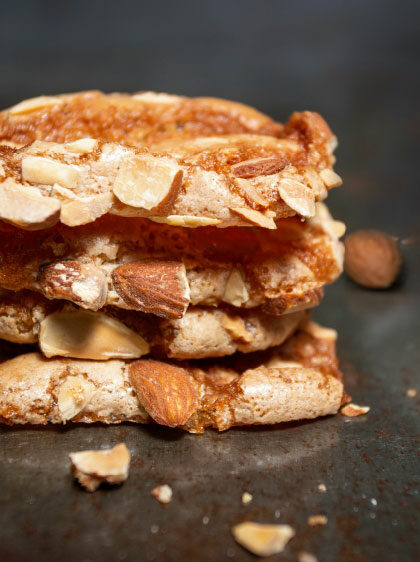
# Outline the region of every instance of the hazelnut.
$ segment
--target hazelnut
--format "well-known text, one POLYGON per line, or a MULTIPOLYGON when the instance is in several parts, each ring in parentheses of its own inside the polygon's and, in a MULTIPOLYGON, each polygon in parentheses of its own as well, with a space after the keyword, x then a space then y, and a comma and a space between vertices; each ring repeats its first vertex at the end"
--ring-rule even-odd
POLYGON ((375 230, 359 230, 346 237, 345 242, 345 271, 353 281, 365 287, 381 289, 391 286, 396 279, 400 271, 402 263, 402 258, 397 243, 393 238, 382 232, 375 230))

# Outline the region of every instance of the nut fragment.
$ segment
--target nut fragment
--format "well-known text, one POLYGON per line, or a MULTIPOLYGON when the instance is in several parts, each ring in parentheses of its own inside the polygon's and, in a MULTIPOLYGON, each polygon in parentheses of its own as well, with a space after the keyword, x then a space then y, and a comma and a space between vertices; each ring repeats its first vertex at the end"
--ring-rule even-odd
POLYGON ((314 216, 316 208, 315 207, 315 196, 311 189, 302 183, 291 177, 284 176, 279 179, 278 186, 278 191, 280 196, 286 204, 300 215, 304 217, 310 217, 314 216))
POLYGON ((89 450, 71 453, 70 457, 73 467, 74 474, 82 486, 91 492, 95 491, 102 483, 115 484, 119 484, 127 480, 130 461, 130 454, 125 444, 122 443, 110 449, 104 450, 89 450))
POLYGON ((190 227, 192 228, 197 227, 210 226, 214 226, 222 222, 220 221, 222 220, 208 217, 199 217, 183 215, 169 215, 166 217, 150 217, 148 218, 154 222, 175 226, 190 227))
POLYGON ((151 495, 156 498, 159 502, 163 504, 167 504, 171 502, 173 493, 172 494, 172 489, 169 485, 165 484, 166 485, 161 485, 156 487, 151 491, 151 495))
POLYGON ((289 540, 295 536, 295 531, 290 525, 272 525, 260 524, 252 522, 243 522, 233 527, 232 532, 236 541, 251 552, 259 556, 268 556, 282 552, 289 540))
POLYGON ((357 417, 357 416, 366 414, 370 411, 370 407, 368 406, 360 406, 356 404, 352 403, 350 403, 342 408, 340 413, 344 416, 349 417, 357 417))
POLYGON ((41 271, 38 280, 45 297, 52 299, 62 299, 69 300, 85 308, 93 310, 97 310, 103 307, 105 303, 107 294, 107 283, 106 278, 103 272, 91 263, 86 263, 74 260, 68 260, 54 263, 44 267, 41 271))
POLYGON ((125 303, 134 309, 166 318, 180 318, 184 315, 189 303, 190 295, 185 267, 182 262, 166 260, 155 260, 151 259, 128 263, 115 268, 112 274, 113 285, 117 293, 125 303))
POLYGON ((0 219, 26 230, 37 230, 51 227, 58 222, 60 215, 60 202, 54 198, 41 196, 36 189, 31 187, 19 186, 4 181, 0 186, 0 219))
POLYGON ((53 106, 59 104, 63 103, 63 100, 59 98, 50 96, 41 96, 25 100, 17 104, 9 109, 9 113, 12 115, 19 115, 32 112, 41 109, 53 106))
POLYGON ((330 168, 326 168, 320 172, 320 176, 327 188, 331 188, 340 186, 342 184, 342 180, 340 176, 331 169, 330 168))
POLYGON ((128 359, 141 357, 149 352, 149 346, 143 338, 115 319, 107 316, 102 313, 79 310, 72 312, 56 312, 46 317, 40 324, 40 330, 39 341, 41 349, 47 357, 60 356, 84 359, 105 360, 116 358, 128 359))
POLYGON ((418 392, 417 389, 413 388, 409 388, 406 393, 407 397, 408 397, 412 398, 417 396, 418 392))
POLYGON ((313 321, 308 321, 300 328, 309 334, 313 337, 317 339, 322 339, 334 342, 337 340, 337 331, 333 329, 324 327, 313 321))
POLYGON ((401 268, 402 262, 402 258, 397 243, 393 238, 382 232, 375 230, 359 230, 346 237, 345 242, 345 260, 344 264, 346 272, 353 281, 365 287, 381 289, 391 286, 397 278, 401 268))
POLYGON ((102 193, 91 197, 79 198, 68 201, 64 201, 62 204, 60 219, 62 223, 68 226, 77 226, 87 224, 102 216, 111 209, 113 197, 112 193, 102 193))
POLYGON ((183 172, 177 164, 169 159, 159 158, 149 154, 144 154, 126 159, 121 165, 113 186, 113 192, 120 201, 133 207, 156 211, 172 204, 178 193, 182 183, 183 172))
POLYGON ((148 413, 157 423, 171 427, 183 426, 199 406, 198 392, 186 370, 166 363, 150 360, 140 360, 131 364, 129 370, 130 380, 136 391, 141 403, 148 413))
POLYGON ((323 493, 327 491, 327 488, 325 484, 323 483, 322 483, 318 485, 318 490, 323 493))
POLYGON ((272 229, 277 229, 276 224, 273 219, 268 217, 262 213, 256 210, 247 208, 241 208, 231 208, 230 210, 252 224, 259 226, 263 228, 272 229))
POLYGON ((234 164, 231 168, 232 173, 239 178, 250 178, 263 175, 271 175, 280 171, 285 167, 288 162, 286 158, 278 156, 272 156, 270 157, 264 157, 251 159, 234 164))
POLYGON ((74 188, 78 185, 79 173, 75 167, 42 157, 27 155, 22 158, 22 176, 23 180, 33 183, 48 185, 52 185, 56 183, 62 186, 70 189, 74 188))
POLYGON ((73 376, 68 376, 65 381, 60 387, 58 394, 57 401, 58 408, 64 422, 73 418, 84 409, 87 404, 94 393, 96 389, 95 385, 81 377, 73 376))
POLYGON ((311 526, 322 525, 326 525, 328 521, 327 517, 326 516, 321 514, 316 514, 318 515, 312 515, 308 517, 308 524, 311 526))
POLYGON ((244 280, 242 274, 238 269, 234 269, 231 273, 227 281, 223 297, 223 301, 227 302, 235 306, 240 307, 243 303, 247 302, 249 298, 249 294, 244 280))
POLYGON ((85 154, 84 153, 92 152, 96 147, 98 143, 97 139, 87 138, 83 138, 66 144, 65 147, 69 152, 85 154))
POLYGON ((245 505, 249 504, 252 500, 253 498, 252 494, 248 493, 249 492, 244 492, 242 495, 242 504, 245 505))
POLYGON ((245 322, 241 317, 237 316, 233 317, 223 313, 222 324, 226 331, 231 335, 234 340, 240 340, 246 343, 252 342, 252 335, 246 328, 245 322))
POLYGON ((261 195, 259 193, 252 184, 252 183, 245 179, 238 178, 235 183, 239 188, 246 200, 252 205, 256 205, 256 206, 265 208, 269 206, 269 203, 267 199, 261 195))

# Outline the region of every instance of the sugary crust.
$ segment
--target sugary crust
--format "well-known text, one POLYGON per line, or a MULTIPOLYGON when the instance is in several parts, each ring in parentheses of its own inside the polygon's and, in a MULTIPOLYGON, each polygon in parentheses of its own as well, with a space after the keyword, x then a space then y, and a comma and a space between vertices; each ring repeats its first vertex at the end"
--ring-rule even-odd
POLYGON ((297 217, 277 222, 277 230, 245 229, 241 228, 217 229, 206 227, 193 230, 174 226, 160 225, 144 219, 125 219, 114 217, 104 217, 91 225, 75 228, 58 225, 50 229, 31 233, 0 223, 0 287, 14 291, 25 289, 42 292, 39 276, 47 264, 77 260, 94 266, 106 276, 109 289, 104 303, 122 308, 133 308, 121 299, 112 286, 112 272, 121 264, 150 258, 178 260, 185 265, 190 291, 190 305, 217 306, 224 301, 226 288, 232 272, 239 271, 247 290, 241 302, 234 302, 235 306, 246 308, 264 305, 269 313, 279 314, 309 307, 319 303, 322 287, 336 279, 342 270, 343 249, 338 237, 337 227, 343 226, 332 219, 324 205, 318 203, 316 217, 303 223, 297 217))
MULTIPOLYGON (((243 311, 239 313, 228 307, 217 309, 190 308, 182 319, 163 319, 150 315, 109 307, 104 309, 105 314, 117 319, 145 339, 151 348, 151 354, 156 357, 166 357, 176 359, 195 359, 230 355, 238 351, 245 353, 253 352, 282 344, 297 328, 306 316, 304 312, 298 312, 278 317, 265 314, 259 310, 243 311)), ((65 310, 76 312, 77 308, 60 301, 50 301, 40 295, 26 291, 15 293, 11 292, 0 296, 0 338, 17 343, 38 343, 41 322, 51 313, 65 310)))
MULTIPOLYGON (((295 365, 277 363, 275 367, 270 366, 267 354, 256 367, 244 371, 237 367, 236 371, 224 365, 223 361, 203 369, 191 364, 179 364, 188 374, 200 405, 183 428, 194 433, 202 432, 206 426, 224 430, 235 425, 270 424, 337 413, 343 396, 343 386, 336 373, 331 374, 324 370, 295 365)), ((144 423, 151 421, 131 383, 129 373, 130 363, 117 360, 105 362, 58 359, 47 360, 38 354, 26 354, 0 364, 0 421, 9 424, 22 423, 41 424, 66 422, 58 403, 60 390, 69 378, 80 380, 90 389, 89 398, 80 411, 70 419, 74 422, 89 423, 93 422, 114 423, 125 421, 144 423)), ((322 365, 325 354, 334 356, 334 346, 330 341, 328 350, 316 350, 318 344, 323 342, 304 332, 299 332, 287 341, 289 349, 283 359, 287 360, 291 352, 296 362, 302 359, 301 338, 310 338, 303 345, 310 343, 315 351, 313 357, 319 355, 318 362, 322 365)), ((281 345, 276 352, 278 361, 283 358, 281 345)), ((166 363, 160 363, 163 370, 166 363)))
MULTIPOLYGON (((71 226, 86 224, 107 213, 125 216, 147 217, 161 221, 180 217, 188 227, 187 217, 213 222, 219 227, 256 224, 268 228, 275 228, 274 217, 283 218, 297 214, 306 217, 314 216, 315 202, 325 198, 329 188, 339 184, 339 177, 331 170, 332 158, 325 136, 316 136, 316 142, 304 142, 297 138, 276 138, 267 136, 243 134, 198 138, 187 141, 167 141, 150 149, 129 147, 122 144, 90 141, 86 149, 81 145, 52 143, 38 140, 20 150, 0 145, 0 202, 12 189, 25 207, 27 198, 39 196, 38 204, 41 210, 54 204, 54 215, 47 220, 58 220, 57 205, 61 207, 60 221, 71 226), (169 170, 173 172, 174 185, 166 187, 169 170), (150 190, 145 199, 138 194, 150 190), (332 182, 328 174, 333 174, 338 180, 332 182)), ((31 230, 46 228, 39 219, 28 226, 15 217, 16 211, 5 208, 0 214, 1 219, 31 230)))

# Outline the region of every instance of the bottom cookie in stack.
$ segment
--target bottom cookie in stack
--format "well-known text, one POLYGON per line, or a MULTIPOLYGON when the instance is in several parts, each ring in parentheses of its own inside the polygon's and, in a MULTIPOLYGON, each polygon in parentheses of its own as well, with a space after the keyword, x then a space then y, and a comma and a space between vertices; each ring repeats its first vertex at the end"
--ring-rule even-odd
POLYGON ((335 352, 336 331, 321 327, 307 319, 282 345, 268 350, 246 354, 236 353, 230 357, 210 360, 183 361, 159 361, 152 359, 95 361, 66 358, 44 358, 40 353, 25 353, 0 364, 0 422, 8 424, 38 424, 75 422, 82 423, 102 422, 107 424, 125 422, 147 423, 153 421, 166 426, 182 428, 192 433, 202 433, 207 426, 223 431, 233 426, 271 424, 321 416, 336 413, 346 398, 335 352))

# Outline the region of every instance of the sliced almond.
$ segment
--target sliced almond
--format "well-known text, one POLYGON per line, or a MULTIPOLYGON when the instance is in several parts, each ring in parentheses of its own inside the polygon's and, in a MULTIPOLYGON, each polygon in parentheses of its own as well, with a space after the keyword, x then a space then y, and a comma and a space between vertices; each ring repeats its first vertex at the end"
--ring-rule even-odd
POLYGON ((97 139, 87 138, 83 138, 66 144, 65 145, 66 150, 70 152, 75 153, 83 154, 91 152, 97 147, 98 143, 97 139))
POLYGON ((245 505, 249 504, 252 500, 253 498, 252 494, 248 493, 249 492, 244 492, 242 495, 242 504, 245 505))
POLYGON ((247 302, 249 298, 249 294, 244 280, 242 274, 238 269, 234 269, 231 273, 227 281, 226 287, 224 292, 223 301, 231 304, 238 307, 247 302))
POLYGON ((45 185, 52 185, 56 183, 70 189, 77 187, 79 179, 79 172, 75 167, 43 157, 27 155, 22 158, 22 177, 24 181, 45 185))
POLYGON ((326 516, 321 514, 317 514, 319 515, 312 515, 308 517, 308 523, 310 526, 325 525, 329 522, 326 516))
POLYGON ((285 203, 298 214, 304 217, 312 217, 315 213, 315 198, 310 188, 293 178, 289 177, 281 177, 277 185, 279 194, 285 203))
POLYGON ((166 217, 147 217, 154 222, 175 226, 190 227, 190 228, 208 226, 214 226, 221 223, 222 220, 208 217, 199 217, 183 215, 170 215, 166 217))
POLYGON ((326 198, 328 193, 323 181, 320 176, 318 171, 313 168, 306 168, 304 173, 304 177, 306 181, 311 188, 315 197, 316 201, 320 201, 326 198))
POLYGON ((340 186, 342 184, 342 180, 340 176, 331 169, 330 168, 326 168, 320 172, 320 176, 327 188, 332 188, 340 186))
POLYGON ((232 532, 236 541, 252 553, 261 556, 270 556, 274 554, 282 552, 287 544, 295 536, 295 531, 290 525, 270 525, 251 522, 243 522, 233 527, 232 532))
POLYGON ((48 228, 56 224, 59 221, 61 204, 57 199, 48 197, 41 196, 38 191, 34 188, 22 186, 18 186, 12 183, 5 182, 0 185, 0 219, 19 227, 28 230, 36 230, 48 228))
POLYGON ((163 362, 148 360, 140 360, 131 364, 129 370, 130 380, 135 389, 141 403, 148 413, 157 423, 171 427, 183 426, 197 409, 199 405, 198 392, 194 385, 190 376, 186 370, 163 362))
POLYGON ((342 408, 340 413, 344 416, 349 417, 357 417, 357 416, 366 414, 370 411, 370 407, 368 406, 360 406, 356 404, 352 403, 350 403, 342 408))
POLYGON ((252 224, 263 228, 272 229, 277 229, 276 224, 273 219, 268 217, 262 213, 256 210, 247 208, 241 208, 231 208, 230 210, 252 224))
POLYGON ((101 483, 115 484, 119 484, 127 480, 130 461, 130 454, 125 444, 122 443, 112 448, 104 450, 88 450, 69 454, 72 463, 75 476, 79 481, 81 485, 91 492, 95 491, 101 483))
POLYGON ((182 183, 183 172, 176 162, 147 154, 127 158, 122 164, 114 181, 113 192, 121 202, 133 207, 157 211, 171 205, 178 193, 182 183))
POLYGON ((125 303, 134 309, 166 318, 180 318, 184 315, 190 301, 190 294, 185 267, 182 262, 166 260, 143 260, 124 264, 113 270, 112 277, 113 285, 117 293, 125 303))
POLYGON ((87 224, 106 214, 112 207, 113 193, 103 193, 89 197, 63 202, 62 205, 60 219, 62 223, 68 226, 77 226, 87 224))
POLYGON ((259 193, 251 183, 248 180, 239 178, 235 180, 236 187, 237 185, 241 192, 241 193, 250 204, 265 208, 269 206, 269 202, 266 198, 259 194, 259 193))
POLYGON ((64 422, 73 418, 83 410, 93 395, 96 389, 95 385, 81 377, 75 376, 68 376, 63 384, 60 386, 57 399, 57 404, 61 415, 64 422))
POLYGON ((107 281, 103 272, 91 263, 86 263, 74 260, 56 262, 44 267, 39 276, 38 280, 45 297, 52 299, 63 299, 71 301, 85 308, 92 310, 97 310, 103 307, 105 303, 107 295, 107 281))
POLYGON ((222 324, 226 331, 231 335, 234 340, 240 340, 246 343, 252 342, 252 335, 246 328, 245 323, 242 318, 238 316, 233 317, 223 313, 222 324))
POLYGON ((57 97, 47 96, 41 96, 25 100, 17 104, 9 109, 9 113, 12 115, 19 115, 29 113, 41 109, 49 107, 63 103, 63 100, 57 97))
POLYGON ((250 178, 263 175, 271 175, 280 171, 288 164, 288 159, 277 156, 272 156, 270 157, 265 157, 250 159, 233 165, 231 168, 232 173, 239 178, 250 178))
POLYGON ((83 359, 106 360, 113 358, 129 359, 141 357, 149 352, 149 346, 143 338, 117 320, 102 313, 78 310, 67 312, 56 312, 46 317, 40 324, 39 342, 42 351, 47 357, 58 356, 70 357, 83 359))
POLYGON ((305 331, 313 337, 317 339, 322 339, 334 342, 337 340, 337 331, 333 329, 324 327, 313 321, 309 321, 300 328, 305 331))
POLYGON ((159 502, 163 504, 167 504, 171 502, 173 493, 172 489, 169 485, 165 484, 166 485, 161 485, 156 487, 151 491, 151 495, 156 498, 159 502))

